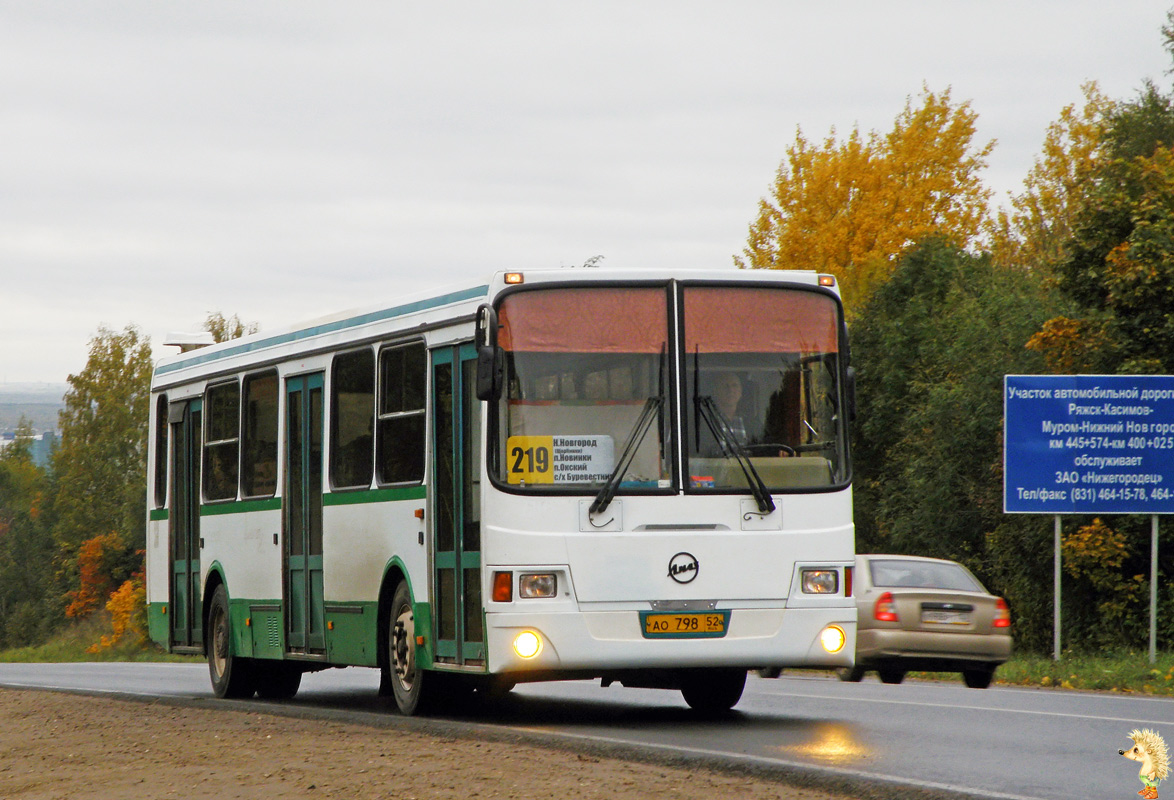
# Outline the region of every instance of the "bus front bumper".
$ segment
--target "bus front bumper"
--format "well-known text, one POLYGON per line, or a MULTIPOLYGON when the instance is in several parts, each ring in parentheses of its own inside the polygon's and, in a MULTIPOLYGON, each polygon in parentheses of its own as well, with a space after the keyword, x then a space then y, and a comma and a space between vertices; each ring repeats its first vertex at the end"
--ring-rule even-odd
POLYGON ((828 669, 853 666, 856 636, 856 608, 850 607, 783 609, 729 609, 728 625, 724 635, 713 637, 691 635, 647 637, 643 632, 639 610, 543 613, 486 613, 490 672, 517 674, 522 681, 525 673, 602 673, 618 670, 722 667, 756 668, 781 667, 828 669), (835 653, 826 650, 824 631, 833 626, 843 632, 843 645, 835 653))

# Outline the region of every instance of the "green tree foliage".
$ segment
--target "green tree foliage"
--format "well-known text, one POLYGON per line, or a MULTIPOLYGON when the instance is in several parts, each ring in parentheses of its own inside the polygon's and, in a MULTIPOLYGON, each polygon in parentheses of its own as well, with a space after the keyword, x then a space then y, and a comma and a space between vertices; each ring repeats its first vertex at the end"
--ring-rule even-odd
POLYGON ((1102 161, 1089 182, 1067 246, 1067 255, 1056 267, 1059 286, 1075 305, 1076 311, 1042 329, 1041 335, 1053 334, 1051 340, 1037 343, 1056 360, 1054 351, 1081 346, 1087 353, 1084 366, 1110 373, 1169 373, 1174 366, 1174 149, 1174 103, 1149 83, 1135 101, 1118 104, 1107 118, 1102 161), (1059 335, 1066 325, 1069 336, 1059 335))
POLYGON ((26 437, 32 433, 30 425, 23 424, 18 428, 16 441, 0 452, 0 646, 9 647, 28 645, 39 641, 47 634, 60 615, 60 603, 56 601, 53 564, 54 549, 46 527, 45 500, 51 487, 48 475, 32 462, 26 437))
MULTIPOLYGON (((1048 370, 1059 373, 1153 374, 1174 372, 1174 98, 1147 81, 1134 100, 1106 105, 1095 156, 1079 191, 1070 220, 1070 234, 1054 267, 1057 285, 1067 301, 1064 313, 1045 320, 1028 345, 1045 357, 1048 370)), ((1076 650, 1144 646, 1148 618, 1148 521, 1134 516, 1069 522, 1064 533, 1065 590, 1065 641, 1076 650)), ((1164 544, 1160 578, 1163 604, 1159 612, 1160 643, 1168 647, 1174 632, 1169 620, 1174 605, 1174 592, 1168 588, 1174 569, 1174 561, 1164 544)), ((1174 56, 1174 18, 1164 31, 1167 47, 1174 56)), ((1013 552, 1015 537, 996 530, 996 538, 1013 552)))
POLYGON ((778 171, 770 196, 760 201, 758 218, 750 227, 747 246, 734 262, 741 268, 808 269, 835 275, 841 280, 846 308, 852 314, 889 275, 899 253, 908 245, 930 235, 945 235, 960 245, 968 244, 981 229, 990 192, 984 188, 979 175, 995 143, 977 147, 972 144, 977 116, 967 103, 953 104, 949 90, 936 94, 924 89, 916 108, 911 98, 887 135, 872 132, 865 138, 855 128, 845 141, 837 141, 834 130, 821 145, 813 145, 799 133, 778 171))
POLYGON ((150 381, 153 367, 149 340, 134 326, 130 326, 118 333, 104 327, 91 340, 88 360, 83 370, 67 379, 70 385, 60 417, 61 440, 52 462, 57 483, 54 536, 58 544, 74 557, 82 543, 96 536, 117 533, 131 552, 145 547, 145 493, 144 484, 150 381))
POLYGON ((1013 608, 1037 606, 1047 598, 1015 593, 1025 568, 1038 561, 1038 544, 1028 564, 1005 564, 990 549, 989 534, 1002 524, 1001 471, 1002 380, 1006 372, 1036 372, 1042 367, 1040 354, 1024 349, 1024 342, 1053 311, 1056 301, 1038 275, 995 266, 989 257, 970 255, 941 238, 930 238, 911 248, 900 258, 889 281, 879 287, 852 325, 853 357, 858 370, 858 418, 854 432, 857 544, 858 552, 896 552, 951 558, 965 563, 998 590, 1006 591, 1013 608))

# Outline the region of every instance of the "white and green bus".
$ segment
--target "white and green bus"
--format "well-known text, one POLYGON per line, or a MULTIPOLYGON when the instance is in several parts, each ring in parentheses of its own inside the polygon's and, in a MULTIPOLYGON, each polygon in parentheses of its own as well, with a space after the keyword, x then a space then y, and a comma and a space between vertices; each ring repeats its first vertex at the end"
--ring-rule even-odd
POLYGON ((842 307, 832 276, 796 271, 612 271, 588 268, 499 273, 488 282, 182 352, 159 361, 153 377, 148 479, 147 601, 151 636, 173 653, 206 654, 216 696, 282 698, 296 694, 304 672, 347 665, 379 668, 382 688, 409 715, 466 692, 500 693, 520 682, 587 678, 681 691, 689 706, 712 712, 738 703, 749 668, 836 668, 853 664, 856 621, 851 585, 854 546, 847 423, 852 407, 852 379, 842 307))

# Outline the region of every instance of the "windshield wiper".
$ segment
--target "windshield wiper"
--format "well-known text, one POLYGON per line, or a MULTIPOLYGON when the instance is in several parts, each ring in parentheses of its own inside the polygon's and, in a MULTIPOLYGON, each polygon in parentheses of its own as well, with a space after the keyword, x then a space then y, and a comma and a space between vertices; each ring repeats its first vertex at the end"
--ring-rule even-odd
POLYGON ((589 514, 594 515, 600 513, 606 509, 613 498, 621 480, 653 421, 656 417, 663 402, 662 396, 648 398, 635 424, 626 441, 615 468, 589 508, 589 514))
POLYGON ((770 515, 775 509, 775 505, 760 476, 733 430, 729 422, 715 405, 711 395, 694 397, 699 414, 705 421, 725 456, 734 458, 741 468, 761 513, 770 515))

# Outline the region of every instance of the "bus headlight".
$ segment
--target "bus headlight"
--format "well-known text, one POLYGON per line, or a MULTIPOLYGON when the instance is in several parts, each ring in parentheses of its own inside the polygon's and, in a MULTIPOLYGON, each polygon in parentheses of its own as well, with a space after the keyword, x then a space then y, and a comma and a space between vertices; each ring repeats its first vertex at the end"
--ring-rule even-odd
POLYGON ((820 635, 820 640, 823 647, 829 654, 834 654, 842 650, 846 642, 846 636, 843 630, 838 626, 834 625, 830 625, 823 630, 820 635))
POLYGON ((522 574, 519 578, 519 596, 523 598, 548 598, 555 597, 557 593, 557 575, 550 573, 542 574, 522 574))
POLYGON ((542 646, 541 638, 535 632, 527 630, 520 633, 515 637, 513 644, 513 648, 518 656, 525 659, 530 659, 535 657, 541 652, 542 646))
POLYGON ((839 586, 838 571, 834 569, 802 569, 801 574, 802 592, 809 594, 834 594, 838 592, 839 586))

